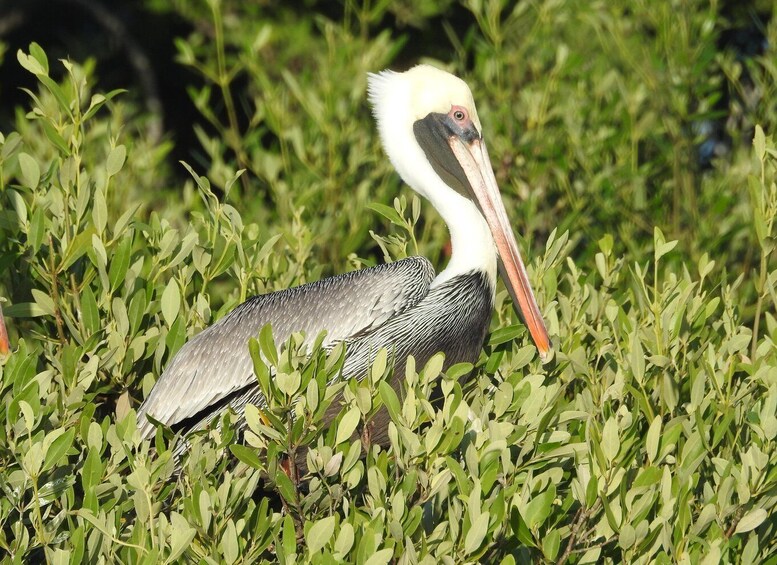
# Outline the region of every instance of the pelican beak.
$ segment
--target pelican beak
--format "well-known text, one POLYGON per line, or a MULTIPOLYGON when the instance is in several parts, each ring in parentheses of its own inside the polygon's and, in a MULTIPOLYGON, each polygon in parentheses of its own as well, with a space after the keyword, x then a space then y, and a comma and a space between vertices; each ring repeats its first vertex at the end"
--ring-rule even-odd
POLYGON ((447 184, 464 195, 472 198, 484 216, 491 232, 500 258, 500 273, 511 296, 516 310, 526 325, 543 361, 548 358, 552 347, 549 336, 535 297, 509 221, 491 165, 485 143, 474 125, 470 122, 463 127, 452 122, 449 116, 442 114, 431 114, 425 118, 416 122, 414 128, 415 135, 434 168, 447 184))
POLYGON ((4 355, 8 354, 10 350, 10 346, 7 333, 4 322, 2 311, 2 307, 0 304, 0 355, 4 355))
POLYGON ((457 136, 449 137, 449 145, 464 173, 476 202, 487 222, 495 242, 500 259, 500 273, 511 296, 516 309, 526 325, 542 359, 546 359, 550 353, 551 345, 547 330, 529 281, 528 276, 513 233, 490 162, 485 142, 480 137, 467 143, 457 136))

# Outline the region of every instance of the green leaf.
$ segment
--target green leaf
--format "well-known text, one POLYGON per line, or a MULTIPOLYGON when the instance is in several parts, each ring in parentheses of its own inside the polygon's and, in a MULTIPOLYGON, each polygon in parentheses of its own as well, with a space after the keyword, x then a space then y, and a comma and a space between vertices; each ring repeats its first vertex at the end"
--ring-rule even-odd
POLYGON ((654 462, 657 454, 662 426, 662 420, 661 416, 656 416, 651 423, 646 436, 646 453, 649 460, 652 464, 654 462))
POLYGON ((364 563, 364 565, 386 565, 390 562, 394 552, 393 548, 385 548, 377 551, 368 558, 364 563))
POLYGON ((37 161, 27 153, 23 152, 18 155, 18 159, 21 175, 21 180, 23 185, 32 189, 36 189, 39 184, 41 174, 39 165, 37 161))
POLYGON ((271 376, 270 371, 261 356, 260 351, 260 346, 257 340, 254 337, 250 338, 248 343, 250 356, 251 355, 254 372, 261 389, 266 395, 270 392, 270 380, 271 376))
POLYGON ((391 222, 391 223, 400 227, 405 227, 405 221, 393 207, 378 203, 370 203, 366 207, 376 212, 391 222))
POLYGON ((542 525, 551 513, 552 504, 556 496, 556 491, 555 487, 552 483, 547 490, 534 497, 525 507, 522 513, 527 525, 531 530, 535 530, 538 526, 542 525))
POLYGON ((601 447, 603 454, 610 463, 614 460, 617 455, 620 448, 620 441, 618 435, 618 427, 615 418, 611 416, 605 424, 602 433, 601 447))
POLYGON ((179 287, 174 279, 170 279, 161 297, 161 308, 163 317, 168 325, 172 325, 178 316, 181 304, 181 299, 179 287))
POLYGON ((188 232, 183 239, 180 248, 175 257, 168 262, 167 267, 169 269, 177 265, 189 256, 197 243, 198 243, 198 234, 195 232, 188 232))
POLYGON ((388 382, 384 381, 381 381, 378 386, 381 399, 383 403, 386 407, 392 420, 397 421, 399 420, 401 412, 400 404, 396 393, 388 382))
POLYGON ((336 434, 335 445, 339 445, 341 443, 350 439, 357 427, 360 421, 361 413, 357 406, 353 405, 346 413, 340 421, 338 425, 336 434))
POLYGON ((115 89, 106 94, 96 94, 92 96, 88 110, 83 116, 82 121, 88 120, 98 112, 105 104, 107 102, 117 95, 128 91, 125 89, 115 89))
POLYGON ((489 337, 489 345, 494 346, 514 340, 517 337, 525 333, 524 326, 516 324, 495 330, 489 337))
POLYGON ((766 141, 764 131, 760 124, 755 124, 755 131, 753 140, 753 144, 756 154, 757 158, 761 161, 763 161, 766 153, 766 141))
POLYGON ((654 259, 657 263, 660 258, 672 250, 676 246, 678 242, 677 240, 666 242, 662 231, 656 226, 654 229, 654 259))
POLYGON ((72 445, 76 429, 72 427, 60 435, 53 441, 47 450, 45 457, 43 468, 43 471, 47 471, 58 465, 72 445))
POLYGON ((291 480, 285 472, 279 469, 275 476, 275 481, 279 494, 287 501, 292 501, 296 499, 297 490, 291 480))
POLYGON ((44 74, 48 75, 49 69, 49 65, 47 57, 45 52, 39 44, 35 42, 31 42, 29 46, 29 51, 30 55, 38 64, 42 70, 44 74))
POLYGON ((704 279, 712 271, 716 263, 716 260, 710 260, 708 254, 704 253, 701 257, 698 262, 698 266, 699 278, 704 279))
POLYGON ((227 520, 225 528, 221 538, 220 547, 224 561, 228 564, 234 563, 239 558, 239 550, 238 539, 234 521, 230 519, 227 520))
POLYGON ((232 187, 239 178, 245 171, 245 169, 239 169, 225 182, 224 187, 224 198, 227 199, 232 187))
POLYGON ((370 370, 370 381, 374 384, 378 382, 384 375, 388 366, 388 351, 384 346, 377 351, 370 370))
POLYGON ((646 366, 643 348, 637 330, 632 335, 631 340, 630 365, 635 379, 640 383, 644 382, 646 366))
POLYGON ((752 530, 756 528, 768 518, 768 514, 766 510, 762 508, 758 508, 750 511, 739 520, 735 529, 735 534, 744 533, 752 530))
POLYGON ((292 517, 288 513, 283 519, 281 543, 283 550, 287 556, 295 552, 297 545, 296 531, 292 517))
POLYGON ((28 239, 29 243, 32 248, 34 254, 36 254, 40 248, 45 234, 45 218, 44 209, 38 206, 33 213, 30 224, 28 239))
POLYGON ((107 205, 102 188, 98 187, 94 191, 93 201, 92 218, 98 235, 102 235, 104 233, 108 217, 107 205))
POLYGON ((280 391, 287 396, 290 397, 294 396, 298 392, 301 382, 301 374, 297 369, 289 373, 279 372, 275 376, 275 383, 280 391))
POLYGON ((760 179, 754 175, 748 175, 747 179, 749 192, 751 201, 751 210, 753 214, 753 222, 759 243, 763 241, 765 237, 769 236, 766 218, 764 214, 764 188, 760 179))
POLYGON ((599 497, 598 486, 598 480, 595 475, 591 475, 589 479, 588 483, 586 487, 585 500, 586 508, 591 508, 599 497))
POLYGON ((196 535, 196 529, 190 526, 187 520, 175 511, 170 513, 171 534, 170 543, 170 554, 166 556, 167 562, 174 562, 177 558, 181 556, 191 543, 196 535))
POLYGON ((348 522, 341 524, 339 533, 338 534, 334 546, 335 551, 344 556, 349 553, 353 546, 355 537, 354 532, 354 527, 348 522))
POLYGON ((42 75, 47 73, 47 69, 43 67, 35 57, 25 54, 20 48, 17 52, 17 60, 24 69, 35 75, 42 75))
POLYGON ((278 353, 273 336, 271 324, 266 324, 260 331, 258 340, 262 354, 272 366, 277 367, 279 363, 279 358, 278 353))
POLYGON ((113 231, 113 236, 118 237, 122 234, 129 224, 132 219, 133 219, 141 204, 141 203, 130 204, 128 209, 121 215, 114 226, 113 231))
POLYGON ((614 245, 614 239, 612 235, 608 233, 603 236, 598 242, 599 247, 603 254, 607 257, 611 256, 614 245))
POLYGON ((610 528, 616 531, 620 529, 622 521, 622 516, 620 512, 616 515, 616 512, 619 508, 619 506, 615 506, 615 510, 613 509, 613 505, 606 496, 602 496, 601 499, 605 513, 606 518, 610 528))
POLYGON ((97 515, 85 508, 82 508, 75 511, 75 514, 88 522, 104 535, 108 536, 109 540, 113 535, 112 531, 113 527, 112 525, 110 529, 107 525, 105 517, 102 511, 97 515))
POLYGON ((135 335, 139 330, 147 308, 146 295, 141 289, 135 293, 130 301, 128 312, 130 327, 130 334, 135 335))
POLYGON ((626 549, 631 548, 634 544, 636 540, 636 533, 634 527, 629 524, 624 524, 619 532, 619 536, 618 543, 621 548, 626 549))
POLYGON ((94 246, 92 238, 94 231, 93 227, 89 227, 76 235, 70 243, 65 253, 61 267, 63 271, 67 270, 91 248, 94 246))
POLYGON ((529 547, 536 547, 535 541, 531 532, 528 528, 526 523, 517 507, 512 507, 510 514, 510 524, 514 535, 522 545, 529 547))
POLYGON ((119 172, 123 166, 126 159, 126 147, 123 145, 118 145, 111 150, 106 161, 106 172, 109 177, 113 176, 119 172))
POLYGON ((661 479, 662 475, 662 471, 659 467, 652 466, 641 469, 635 480, 632 484, 632 488, 638 488, 657 484, 661 479))
POLYGON ((85 493, 92 493, 94 488, 101 483, 103 468, 99 452, 97 448, 90 448, 87 455, 81 470, 82 484, 85 493))
POLYGON ((229 446, 230 452, 239 460, 256 469, 264 469, 264 466, 255 449, 253 448, 238 444, 233 444, 229 446))
POLYGON ((66 157, 70 156, 71 152, 70 148, 67 143, 57 131, 54 126, 49 121, 44 119, 45 120, 39 120, 46 136, 49 140, 60 152, 62 157, 66 157))
POLYGON ((126 235, 120 242, 117 247, 110 262, 109 275, 110 288, 113 293, 124 280, 130 265, 133 241, 132 235, 126 235))
POLYGON ((489 520, 490 516, 488 511, 484 511, 474 519, 470 528, 465 538, 464 548, 465 554, 470 554, 476 551, 481 545, 488 531, 489 520))
POLYGON ((7 135, 0 149, 0 161, 9 160, 22 146, 22 138, 19 133, 14 131, 7 135))
POLYGON ((56 82, 47 76, 38 75, 37 78, 49 91, 56 98, 61 110, 66 113, 71 120, 74 118, 70 106, 70 101, 61 88, 56 82))
POLYGON ((52 298, 47 294, 37 289, 32 289, 31 293, 36 303, 45 314, 51 316, 55 316, 56 312, 56 307, 54 302, 52 298))
POLYGON ((27 318, 44 316, 48 313, 36 303, 17 303, 3 309, 4 315, 10 318, 27 318))
POLYGON ((305 535, 310 556, 316 553, 325 547, 332 537, 336 523, 336 516, 330 516, 313 523, 305 535))
POLYGON ((82 563, 84 554, 85 542, 84 528, 81 525, 72 530, 68 543, 72 549, 72 554, 68 563, 82 563))
POLYGON ((542 539, 542 547, 544 556, 551 562, 555 561, 560 547, 560 532, 556 529, 551 529, 542 539))
POLYGON ((11 201, 19 221, 18 223, 23 226, 27 225, 28 215, 27 205, 22 196, 17 191, 9 189, 6 193, 11 201))
POLYGON ((81 318, 85 328, 88 333, 86 337, 96 332, 100 327, 100 319, 98 307, 95 296, 90 286, 88 286, 81 292, 81 318))

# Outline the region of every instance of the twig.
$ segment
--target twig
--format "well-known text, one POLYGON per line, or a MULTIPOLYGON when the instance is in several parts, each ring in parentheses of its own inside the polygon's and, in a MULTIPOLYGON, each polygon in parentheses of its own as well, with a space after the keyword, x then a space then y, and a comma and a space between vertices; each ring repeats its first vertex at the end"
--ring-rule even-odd
MULTIPOLYGON (((212 2, 211 9, 214 22, 218 73, 218 85, 221 91, 227 115, 229 135, 226 136, 226 141, 235 153, 240 167, 246 169, 250 169, 247 156, 241 145, 241 134, 230 86, 232 79, 231 73, 227 69, 224 41, 224 34, 222 14, 218 3, 212 2)), ((241 175, 240 180, 243 190, 247 193, 250 187, 246 175, 241 175)))
POLYGON ((743 514, 742 506, 735 511, 734 518, 730 526, 727 530, 725 534, 725 539, 730 539, 735 533, 736 528, 743 514))
POLYGON ((67 340, 64 333, 64 327, 59 304, 60 304, 57 277, 57 271, 54 262, 54 249, 52 237, 50 233, 48 237, 49 245, 49 266, 52 285, 52 298, 54 302, 54 312, 58 335, 61 343, 65 344, 67 340))
POLYGON ((758 295, 753 325, 751 349, 751 362, 755 363, 757 352, 759 329, 761 314, 765 292, 767 275, 767 255, 765 251, 761 249, 760 264, 760 268, 758 284, 758 295))
POLYGON ((290 414, 287 414, 287 438, 288 442, 287 446, 288 474, 294 488, 293 496, 294 500, 288 502, 293 503, 294 511, 291 515, 295 523, 295 527, 298 538, 303 537, 304 533, 303 525, 304 521, 302 515, 299 492, 299 471, 297 465, 296 456, 297 447, 291 439, 293 432, 293 420, 290 414))
POLYGON ((575 544, 576 535, 581 526, 581 523, 584 516, 584 509, 582 505, 576 513, 570 533, 570 536, 563 554, 559 558, 556 565, 563 565, 569 557, 575 544))
POLYGON ((573 551, 578 533, 580 529, 589 518, 592 513, 598 510, 598 507, 602 500, 598 499, 587 511, 583 506, 579 508, 575 517, 571 530, 570 536, 563 554, 561 556, 557 561, 557 565, 563 565, 567 560, 573 551))
POLYGON ((616 536, 613 536, 608 539, 601 542, 582 547, 574 549, 570 552, 575 554, 579 553, 583 553, 593 549, 601 548, 611 543, 617 539, 616 536))

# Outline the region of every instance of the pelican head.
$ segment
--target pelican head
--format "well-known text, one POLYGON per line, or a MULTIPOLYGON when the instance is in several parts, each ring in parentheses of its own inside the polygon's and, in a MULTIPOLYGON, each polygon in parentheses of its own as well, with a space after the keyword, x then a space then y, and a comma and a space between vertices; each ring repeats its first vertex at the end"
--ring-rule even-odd
POLYGON ((464 273, 483 270, 495 286, 497 265, 514 303, 543 359, 548 356, 551 348, 550 340, 527 275, 491 166, 471 91, 465 82, 451 74, 428 65, 420 65, 402 73, 384 71, 368 76, 368 90, 383 145, 392 163, 407 184, 431 202, 445 220, 451 235, 452 255, 448 265, 432 284, 438 284, 464 273))

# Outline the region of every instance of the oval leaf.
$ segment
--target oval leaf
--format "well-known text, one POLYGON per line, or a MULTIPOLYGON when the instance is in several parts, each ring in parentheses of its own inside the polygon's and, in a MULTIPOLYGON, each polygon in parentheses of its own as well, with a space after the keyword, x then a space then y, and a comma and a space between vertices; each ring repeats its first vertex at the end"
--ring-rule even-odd
POLYGON ((662 426, 662 420, 661 416, 656 416, 651 423, 646 436, 646 448, 647 456, 650 462, 653 463, 657 454, 662 426))
POLYGON ((551 484, 550 488, 536 496, 528 503, 522 513, 528 527, 533 530, 538 526, 542 525, 551 513, 553 501, 556 495, 555 487, 551 484))
POLYGON ((50 445, 46 453, 43 467, 43 471, 46 471, 56 466, 62 459, 70 448, 73 442, 75 433, 75 428, 71 428, 60 435, 50 445))
POLYGON ((393 555, 393 548, 385 548, 377 551, 368 558, 364 563, 366 565, 386 565, 390 562, 393 555))
POLYGON ((735 533, 742 533, 750 531, 759 526, 768 516, 767 512, 762 508, 751 510, 751 511, 744 515, 737 524, 735 531, 735 533))
POLYGON ((355 430, 360 420, 360 412, 357 406, 352 406, 340 421, 337 429, 335 445, 339 444, 350 439, 355 430))
POLYGON ((169 326, 176 320, 180 309, 180 291, 175 280, 171 279, 168 283, 162 295, 161 302, 161 308, 163 317, 169 326))
POLYGON ((398 421, 401 409, 398 398, 395 392, 389 383, 385 381, 381 381, 378 386, 380 396, 390 415, 393 421, 398 421))
POLYGON ((489 512, 482 512, 472 523, 472 525, 466 536, 465 540, 464 549, 465 553, 470 554, 477 550, 481 545, 486 535, 488 530, 489 516, 489 512))
POLYGON ((324 548, 331 538, 334 532, 335 524, 335 517, 331 516, 318 521, 312 525, 305 536, 310 554, 314 554, 324 548))
POLYGON ((612 462, 616 457, 620 447, 618 435, 618 428, 614 417, 610 417, 605 424, 602 434, 601 448, 608 462, 612 462))
POLYGON ((108 176, 112 176, 119 172, 123 166, 126 158, 126 147, 123 145, 118 145, 112 149, 108 156, 106 163, 106 171, 108 176))
POLYGON ((21 180, 24 185, 32 189, 37 188, 40 180, 40 167, 36 160, 27 153, 19 153, 18 160, 21 173, 21 180))

